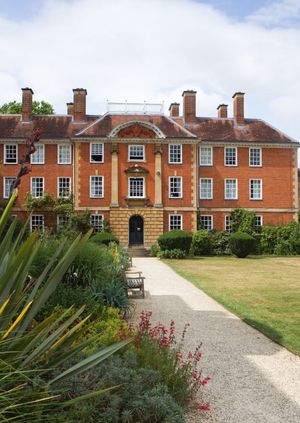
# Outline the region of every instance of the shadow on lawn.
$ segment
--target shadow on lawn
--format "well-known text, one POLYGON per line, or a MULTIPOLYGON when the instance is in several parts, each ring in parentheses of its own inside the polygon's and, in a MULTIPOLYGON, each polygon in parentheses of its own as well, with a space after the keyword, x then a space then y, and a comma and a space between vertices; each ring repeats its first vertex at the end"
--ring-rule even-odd
MULTIPOLYGON (((191 325, 187 332, 184 347, 185 352, 192 351, 201 342, 203 355, 202 362, 203 376, 210 375, 213 379, 202 391, 201 401, 210 403, 212 411, 201 416, 201 422, 234 423, 291 423, 300 422, 300 408, 295 399, 297 375, 300 379, 300 362, 297 358, 290 366, 284 367, 282 360, 282 347, 268 339, 264 335, 229 313, 204 307, 199 308, 197 298, 185 298, 184 294, 176 295, 150 295, 146 291, 146 299, 136 301, 136 317, 142 310, 154 311, 152 322, 160 322, 168 325, 171 319, 175 320, 177 338, 179 339, 185 324, 190 323, 191 325)), ((246 322, 267 332, 271 330, 273 337, 280 339, 279 335, 262 323, 250 319, 246 322)))

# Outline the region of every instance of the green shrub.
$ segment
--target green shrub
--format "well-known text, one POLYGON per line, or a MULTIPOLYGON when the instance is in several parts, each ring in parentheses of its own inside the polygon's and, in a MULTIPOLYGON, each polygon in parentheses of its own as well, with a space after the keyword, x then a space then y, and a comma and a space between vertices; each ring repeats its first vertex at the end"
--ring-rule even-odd
POLYGON ((167 387, 161 381, 159 372, 149 368, 141 368, 136 353, 132 350, 126 352, 123 357, 115 357, 106 362, 104 366, 100 365, 90 371, 87 371, 84 378, 77 377, 73 379, 73 389, 75 395, 83 395, 91 389, 98 390, 111 386, 117 386, 119 387, 101 396, 98 396, 79 405, 76 404, 66 411, 68 413, 57 412, 56 419, 56 423, 72 423, 83 422, 90 423, 94 422, 103 423, 115 423, 119 422, 128 423, 184 423, 183 409, 174 400, 170 394, 167 387))
POLYGON ((108 306, 117 308, 124 314, 129 311, 130 307, 130 303, 127 294, 127 288, 124 281, 116 279, 105 285, 97 283, 93 283, 92 289, 93 291, 93 295, 94 299, 100 303, 108 306))
POLYGON ((265 254, 290 255, 300 254, 300 223, 296 222, 291 222, 285 225, 275 226, 263 226, 260 236, 260 251, 265 254))
POLYGON ((171 250, 167 250, 159 251, 158 253, 158 257, 163 258, 178 259, 182 259, 186 257, 186 253, 182 250, 178 249, 175 249, 171 250))
POLYGON ((231 214, 231 223, 232 231, 235 232, 242 232, 247 233, 253 236, 257 231, 257 229, 255 226, 255 212, 250 211, 245 209, 234 209, 231 214))
POLYGON ((265 254, 274 254, 274 252, 277 242, 277 227, 275 226, 263 226, 262 229, 260 237, 260 248, 262 253, 265 254))
POLYGON ((29 274, 34 278, 38 277, 43 271, 59 247, 60 241, 54 238, 48 237, 44 237, 46 238, 42 239, 37 252, 30 267, 29 274))
POLYGON ((187 254, 189 253, 192 241, 192 234, 188 232, 181 230, 171 230, 161 235, 158 239, 158 243, 162 251, 163 250, 170 250, 179 249, 183 251, 187 254))
POLYGON ((103 245, 103 244, 107 246, 112 242, 119 244, 119 242, 118 238, 114 236, 111 232, 102 231, 91 237, 91 241, 97 244, 103 245))
POLYGON ((230 255, 231 253, 230 249, 229 244, 230 233, 221 231, 212 231, 210 234, 211 240, 212 254, 219 256, 226 255, 230 255))
POLYGON ((108 283, 113 279, 114 271, 114 259, 105 246, 99 246, 93 242, 87 242, 73 262, 64 278, 64 282, 68 283, 74 286, 78 285, 83 286, 90 286, 95 281, 100 284, 104 284, 108 283))
POLYGON ((151 246, 150 249, 150 256, 153 257, 157 257, 159 252, 160 252, 160 248, 158 244, 155 244, 151 246))
POLYGON ((252 252, 255 248, 255 239, 250 235, 246 233, 240 232, 236 232, 232 234, 231 235, 229 239, 229 245, 232 253, 238 257, 240 258, 244 258, 252 252))
POLYGON ((201 229, 199 230, 193 234, 192 244, 191 245, 191 249, 194 255, 199 256, 211 255, 212 251, 211 234, 207 230, 201 229))

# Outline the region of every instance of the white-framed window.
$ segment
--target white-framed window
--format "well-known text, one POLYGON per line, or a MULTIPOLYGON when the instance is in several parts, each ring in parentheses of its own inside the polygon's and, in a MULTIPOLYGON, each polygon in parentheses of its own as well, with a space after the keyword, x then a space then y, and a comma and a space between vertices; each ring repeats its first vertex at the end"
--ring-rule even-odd
POLYGON ((238 162, 237 157, 237 147, 225 147, 224 150, 224 162, 225 166, 237 166, 238 162))
POLYGON ((104 177, 102 176, 90 176, 90 198, 103 198, 104 196, 104 177))
POLYGON ((70 221, 70 217, 66 215, 57 215, 57 225, 58 229, 60 229, 69 225, 70 221))
POLYGON ((42 197, 44 194, 44 178, 42 177, 31 177, 31 195, 34 197, 42 197))
POLYGON ((31 232, 35 230, 38 230, 44 232, 44 216, 42 215, 32 215, 30 221, 30 228, 31 232))
POLYGON ((144 161, 145 159, 145 146, 143 145, 129 145, 128 148, 128 160, 131 161, 144 161))
POLYGON ((145 181, 144 177, 129 177, 128 180, 128 197, 133 198, 144 198, 145 196, 145 181))
POLYGON ((199 160, 200 166, 212 166, 213 164, 213 147, 200 147, 199 152, 199 160))
POLYGON ((225 215, 224 230, 229 233, 233 232, 232 231, 232 220, 230 215, 225 215))
POLYGON ((234 200, 238 199, 238 183, 237 179, 225 179, 225 199, 228 200, 234 200))
POLYGON ((250 179, 249 184, 249 196, 250 200, 262 200, 262 180, 260 179, 250 179))
POLYGON ((61 197, 66 198, 70 197, 71 193, 71 178, 69 177, 58 177, 57 180, 57 197, 61 197))
POLYGON ((3 198, 8 198, 12 195, 13 189, 13 185, 16 179, 16 177, 4 177, 3 180, 3 198))
POLYGON ((4 163, 7 164, 14 164, 18 163, 18 145, 16 144, 4 144, 4 163))
POLYGON ((200 215, 200 219, 201 227, 206 230, 211 231, 213 228, 213 216, 211 215, 200 215))
POLYGON ((72 146, 69 144, 58 144, 57 147, 57 160, 58 164, 71 164, 72 162, 72 146))
POLYGON ((103 230, 103 226, 104 216, 102 215, 95 214, 91 214, 90 218, 90 222, 92 226, 95 233, 101 232, 103 230))
POLYGON ((43 144, 36 144, 35 149, 36 147, 36 150, 30 157, 31 164, 44 164, 45 162, 45 145, 43 144))
POLYGON ((182 144, 169 144, 169 164, 182 164, 182 144))
POLYGON ((199 183, 200 191, 200 199, 212 199, 213 197, 213 179, 211 178, 200 178, 200 185, 199 183))
POLYGON ((102 143, 91 143, 90 146, 90 162, 93 163, 103 163, 104 161, 104 144, 102 143))
POLYGON ((182 177, 180 176, 173 176, 169 177, 169 198, 182 198, 182 177))
POLYGON ((182 215, 178 214, 170 214, 169 217, 169 230, 182 230, 183 224, 183 219, 182 215))
POLYGON ((255 226, 258 230, 262 225, 263 227, 263 216, 261 215, 256 215, 255 218, 255 226))
POLYGON ((250 147, 249 150, 249 166, 252 167, 261 167, 262 165, 262 149, 259 147, 250 147))

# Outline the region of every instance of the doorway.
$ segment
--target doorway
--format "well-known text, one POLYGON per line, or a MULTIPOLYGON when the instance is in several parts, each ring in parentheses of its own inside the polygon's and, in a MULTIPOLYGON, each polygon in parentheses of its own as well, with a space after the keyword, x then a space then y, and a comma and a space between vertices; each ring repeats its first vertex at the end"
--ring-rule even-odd
POLYGON ((129 220, 129 245, 143 245, 144 241, 144 222, 142 217, 138 215, 133 215, 129 220))

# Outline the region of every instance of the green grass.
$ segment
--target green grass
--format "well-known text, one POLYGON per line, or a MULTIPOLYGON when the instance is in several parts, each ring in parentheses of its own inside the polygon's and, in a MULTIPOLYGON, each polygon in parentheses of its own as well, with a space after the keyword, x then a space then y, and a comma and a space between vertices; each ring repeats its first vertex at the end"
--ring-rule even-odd
POLYGON ((264 257, 258 256, 244 259, 239 259, 231 257, 210 257, 181 260, 165 260, 165 262, 179 274, 189 280, 231 311, 275 341, 300 356, 300 257, 264 257))

